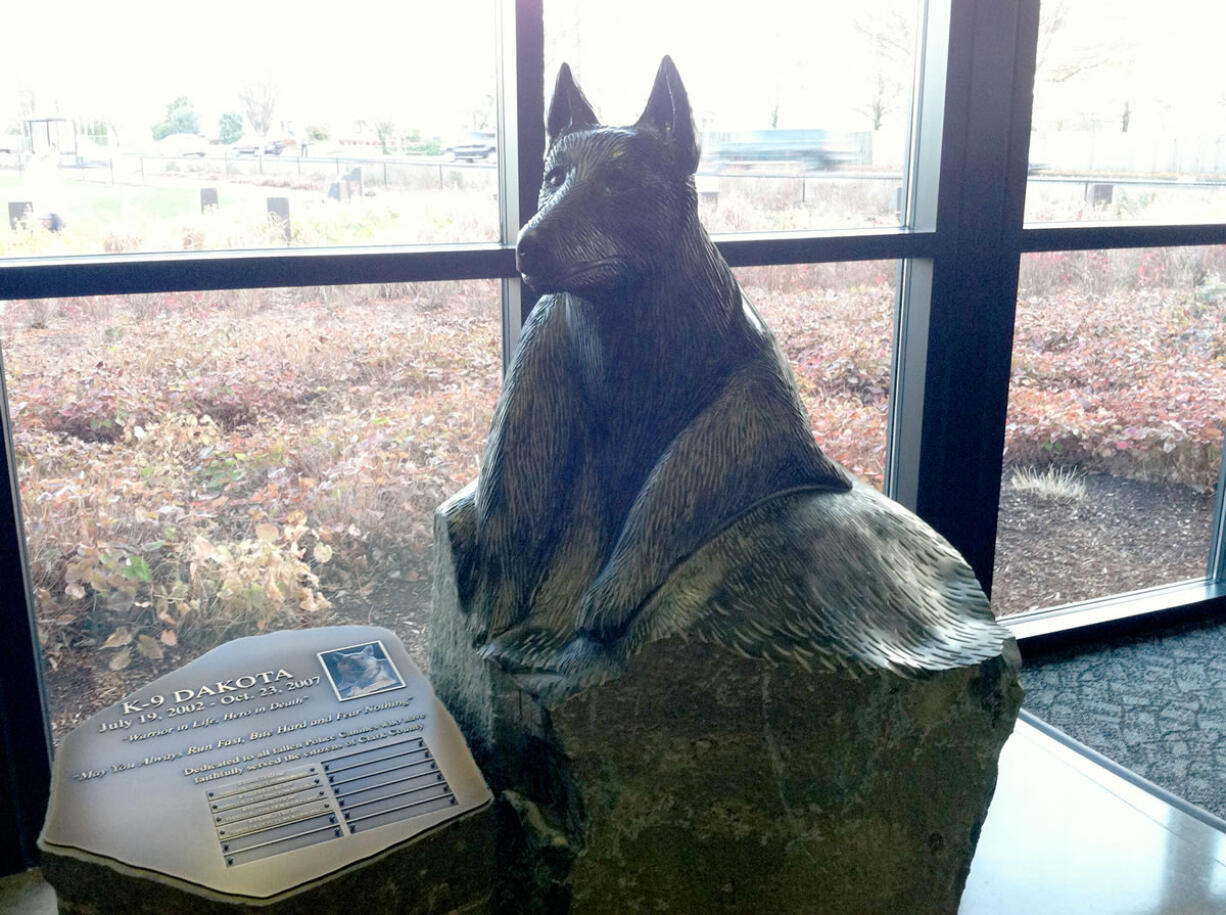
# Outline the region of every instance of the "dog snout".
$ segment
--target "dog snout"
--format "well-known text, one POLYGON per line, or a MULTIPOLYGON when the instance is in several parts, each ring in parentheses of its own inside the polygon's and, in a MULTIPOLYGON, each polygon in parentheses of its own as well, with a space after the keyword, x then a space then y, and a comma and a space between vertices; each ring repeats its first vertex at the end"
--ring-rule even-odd
POLYGON ((548 247, 541 235, 534 227, 528 226, 520 232, 516 247, 516 264, 520 274, 538 274, 547 257, 548 247))

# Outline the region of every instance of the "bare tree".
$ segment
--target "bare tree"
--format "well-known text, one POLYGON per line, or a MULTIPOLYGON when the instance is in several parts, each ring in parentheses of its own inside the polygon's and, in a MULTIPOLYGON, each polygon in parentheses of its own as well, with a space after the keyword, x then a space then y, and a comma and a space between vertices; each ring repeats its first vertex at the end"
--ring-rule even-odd
POLYGON ((1128 132, 1133 122, 1136 87, 1134 72, 1137 58, 1136 29, 1127 9, 1118 7, 1092 8, 1066 0, 1045 0, 1040 17, 1035 76, 1036 100, 1043 99, 1044 110, 1064 113, 1056 118, 1059 124, 1070 116, 1077 122, 1117 123, 1121 132, 1128 132), (1117 104, 1118 118, 1109 113, 1117 104))
POLYGON ((373 126, 376 136, 381 145, 382 151, 385 155, 392 151, 389 145, 393 139, 395 134, 395 125, 393 121, 389 120, 376 120, 373 126))
POLYGON ((23 119, 32 117, 37 109, 36 97, 32 88, 24 87, 18 90, 18 102, 20 114, 23 119))
POLYGON ((494 111, 495 107, 495 99, 493 95, 485 94, 479 105, 471 109, 471 119, 472 129, 476 131, 492 131, 495 120, 494 111))
POLYGON ((269 79, 264 79, 246 86, 239 91, 239 97, 245 107, 247 119, 259 137, 266 137, 272 129, 274 114, 279 95, 279 87, 269 79))
POLYGON ((1090 43, 1073 43, 1067 28, 1070 12, 1069 0, 1057 0, 1045 6, 1040 21, 1036 61, 1036 82, 1063 83, 1084 72, 1104 66, 1110 60, 1109 49, 1101 45, 1090 43))
POLYGON ((862 5, 854 23, 855 32, 864 40, 871 68, 871 75, 868 81, 869 96, 866 101, 855 109, 869 119, 873 131, 880 130, 889 115, 905 107, 912 70, 908 65, 913 58, 915 43, 913 16, 897 4, 886 0, 862 5))

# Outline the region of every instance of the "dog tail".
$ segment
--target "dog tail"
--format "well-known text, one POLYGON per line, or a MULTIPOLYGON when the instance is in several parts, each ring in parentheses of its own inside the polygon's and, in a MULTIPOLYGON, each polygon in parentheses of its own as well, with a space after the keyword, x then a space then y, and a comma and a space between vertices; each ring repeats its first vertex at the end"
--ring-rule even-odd
POLYGON ((640 627, 630 640, 638 644, 681 631, 747 655, 793 662, 805 667, 850 672, 885 669, 906 675, 972 665, 1003 654, 1016 658, 1010 633, 994 621, 988 602, 969 566, 953 547, 922 520, 858 480, 850 492, 813 492, 790 494, 761 504, 707 544, 675 572, 640 615, 640 627))

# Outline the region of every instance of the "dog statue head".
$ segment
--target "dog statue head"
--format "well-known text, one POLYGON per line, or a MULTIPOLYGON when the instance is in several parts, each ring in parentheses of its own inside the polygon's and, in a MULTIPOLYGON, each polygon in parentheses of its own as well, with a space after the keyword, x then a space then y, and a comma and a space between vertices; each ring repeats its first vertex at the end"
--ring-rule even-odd
POLYGON ((540 293, 569 291, 586 297, 632 285, 656 272, 697 223, 693 177, 699 161, 699 146, 687 96, 673 61, 667 55, 661 62, 646 108, 635 124, 623 127, 602 126, 565 63, 560 69, 547 117, 547 151, 537 213, 519 234, 516 264, 528 285, 540 293))

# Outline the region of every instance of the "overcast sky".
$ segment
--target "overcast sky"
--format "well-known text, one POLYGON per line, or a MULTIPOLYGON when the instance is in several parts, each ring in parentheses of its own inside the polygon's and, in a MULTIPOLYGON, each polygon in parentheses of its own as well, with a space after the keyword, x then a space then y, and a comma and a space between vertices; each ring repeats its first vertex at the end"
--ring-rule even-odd
POLYGON ((0 57, 0 122, 7 124, 16 114, 18 89, 33 89, 39 112, 108 119, 125 126, 149 128, 164 116, 168 103, 177 96, 188 96, 200 114, 202 132, 215 134, 220 113, 244 110, 237 93, 245 85, 271 78, 279 88, 278 118, 328 122, 387 118, 450 129, 462 126, 470 108, 494 92, 494 39, 493 0, 340 4, 272 3, 267 0, 217 0, 171 9, 161 0, 117 0, 107 3, 62 0, 56 3, 11 3, 5 8, 6 46, 0 57))
MULTIPOLYGON (((110 120, 124 137, 142 141, 176 96, 188 96, 198 109, 203 133, 215 134, 220 113, 244 110, 237 92, 258 79, 273 79, 279 90, 276 120, 326 124, 345 134, 356 120, 393 120, 400 127, 444 136, 472 126, 474 112, 491 111, 495 85, 495 0, 333 4, 218 0, 169 11, 163 0, 60 0, 56 3, 14 2, 5 6, 6 43, 0 58, 0 127, 19 117, 21 89, 32 91, 39 113, 110 120)), ((729 0, 546 0, 547 86, 562 59, 570 62, 589 97, 607 121, 621 124, 638 116, 661 55, 672 54, 687 84, 699 123, 709 127, 763 126, 776 116, 778 125, 865 130, 879 72, 891 81, 910 81, 911 60, 877 56, 864 28, 891 21, 914 22, 917 0, 757 0, 751 5, 729 0)), ((1068 21, 1042 49, 1048 68, 1083 65, 1075 76, 1039 87, 1036 120, 1114 119, 1128 101, 1135 114, 1134 128, 1211 132, 1226 131, 1226 65, 1221 64, 1226 2, 1201 0, 1043 0, 1046 20, 1063 6, 1068 21)), ((887 118, 895 130, 905 118, 905 97, 898 98, 887 118)))

